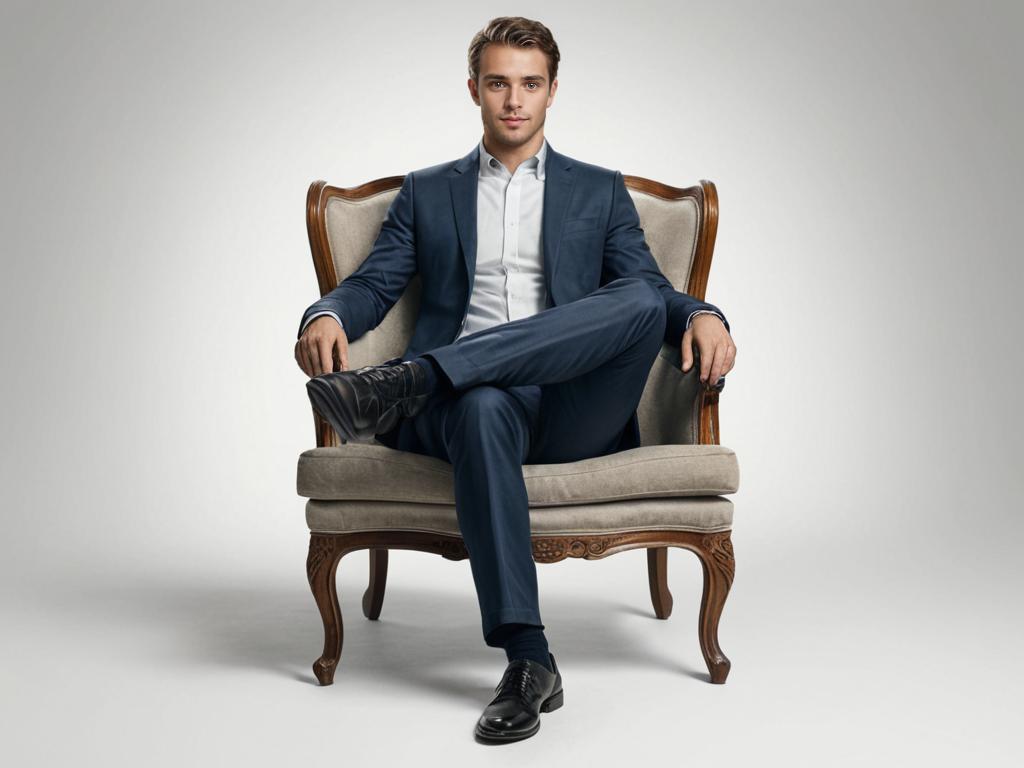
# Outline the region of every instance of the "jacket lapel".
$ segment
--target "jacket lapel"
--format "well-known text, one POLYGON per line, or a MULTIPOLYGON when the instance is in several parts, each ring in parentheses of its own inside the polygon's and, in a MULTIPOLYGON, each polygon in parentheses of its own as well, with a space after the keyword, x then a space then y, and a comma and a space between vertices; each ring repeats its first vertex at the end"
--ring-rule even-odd
POLYGON ((468 277, 469 292, 466 297, 471 296, 475 272, 477 241, 477 191, 479 167, 479 144, 466 155, 456 162, 449 177, 451 199, 456 221, 456 226, 468 277))
POLYGON ((552 283, 556 275, 561 241, 561 232, 566 213, 574 188, 576 180, 572 159, 555 151, 548 141, 545 169, 544 207, 542 219, 542 249, 544 264, 545 281, 549 296, 555 304, 555 294, 552 290, 552 283))

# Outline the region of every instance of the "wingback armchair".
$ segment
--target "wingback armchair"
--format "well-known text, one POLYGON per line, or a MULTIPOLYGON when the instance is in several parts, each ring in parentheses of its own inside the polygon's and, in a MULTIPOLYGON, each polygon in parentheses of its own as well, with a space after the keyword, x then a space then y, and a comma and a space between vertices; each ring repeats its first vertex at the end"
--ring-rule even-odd
MULTIPOLYGON (((731 536, 734 503, 725 497, 738 491, 739 472, 735 453, 719 442, 718 403, 725 377, 707 386, 699 382, 699 357, 690 371, 682 373, 680 349, 664 345, 654 362, 638 410, 641 447, 570 463, 525 465, 534 561, 550 564, 571 557, 598 560, 625 550, 645 548, 653 616, 667 620, 674 604, 667 583, 667 548, 679 547, 697 554, 703 569, 703 591, 698 620, 698 640, 713 683, 724 683, 731 667, 718 642, 719 619, 734 576, 735 564, 731 536)), ((381 444, 344 443, 314 410, 316 447, 302 452, 297 463, 297 493, 306 499, 305 515, 310 534, 306 573, 324 624, 324 651, 312 666, 320 685, 331 685, 343 645, 343 624, 336 588, 336 569, 345 553, 369 549, 369 582, 361 601, 364 616, 377 620, 384 601, 389 549, 413 549, 456 560, 468 557, 456 516, 452 466, 441 459, 397 450, 381 444)), ((717 190, 711 181, 683 189, 627 174, 625 180, 653 256, 673 286, 703 300, 717 231, 717 190)), ((404 177, 394 176, 345 189, 314 181, 307 195, 307 230, 321 296, 332 290, 366 259, 404 177)), ((410 340, 419 306, 420 280, 416 275, 379 326, 348 345, 350 370, 399 357, 410 340)))

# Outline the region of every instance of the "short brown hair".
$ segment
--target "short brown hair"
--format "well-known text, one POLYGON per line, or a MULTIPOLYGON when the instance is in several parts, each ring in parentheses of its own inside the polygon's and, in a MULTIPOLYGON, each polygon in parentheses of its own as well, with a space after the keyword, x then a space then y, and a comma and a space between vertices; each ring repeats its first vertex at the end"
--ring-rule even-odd
POLYGON ((474 36, 468 51, 469 75, 474 82, 478 82, 480 61, 485 46, 490 43, 526 48, 537 46, 545 55, 548 63, 549 81, 553 81, 557 76, 558 65, 560 58, 558 47, 549 29, 542 23, 519 16, 505 16, 492 19, 487 25, 474 36))

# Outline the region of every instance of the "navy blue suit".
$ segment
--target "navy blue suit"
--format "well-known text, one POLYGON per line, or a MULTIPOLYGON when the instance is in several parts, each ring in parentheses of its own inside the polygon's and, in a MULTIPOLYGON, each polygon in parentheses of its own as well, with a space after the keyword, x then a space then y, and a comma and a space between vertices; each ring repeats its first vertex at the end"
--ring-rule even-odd
POLYGON ((436 456, 453 463, 458 521, 468 549, 481 610, 484 638, 504 622, 541 625, 522 463, 562 463, 640 446, 636 410, 651 366, 663 342, 679 347, 690 314, 708 308, 725 317, 718 307, 675 290, 660 271, 646 243, 636 210, 620 173, 556 153, 548 141, 542 234, 545 281, 553 306, 535 315, 488 328, 455 341, 467 314, 476 258, 476 211, 479 147, 459 160, 408 173, 388 211, 372 251, 357 270, 305 311, 299 328, 316 311, 331 310, 340 317, 350 343, 378 325, 418 271, 422 285, 421 302, 413 336, 401 359, 431 356, 456 387, 431 399, 423 411, 377 439, 391 447, 436 456))

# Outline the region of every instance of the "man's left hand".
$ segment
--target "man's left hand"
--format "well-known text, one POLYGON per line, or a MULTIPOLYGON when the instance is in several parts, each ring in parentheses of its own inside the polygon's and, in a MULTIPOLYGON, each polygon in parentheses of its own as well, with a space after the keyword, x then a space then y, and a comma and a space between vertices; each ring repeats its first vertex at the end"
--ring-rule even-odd
POLYGON ((701 365, 699 376, 702 383, 714 385, 718 380, 734 367, 736 347, 729 333, 721 319, 709 313, 694 316, 689 328, 684 333, 681 344, 682 372, 688 372, 693 364, 693 354, 692 347, 695 342, 699 352, 701 365))

